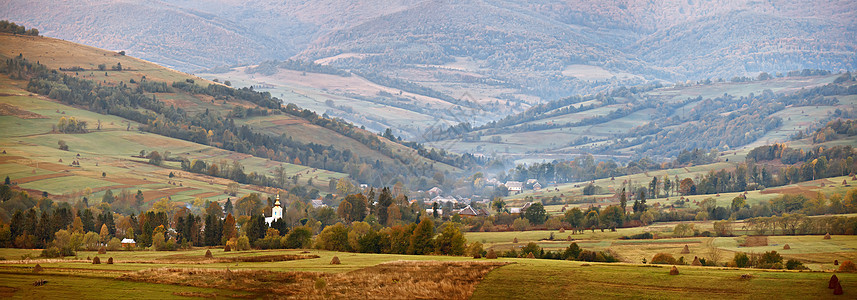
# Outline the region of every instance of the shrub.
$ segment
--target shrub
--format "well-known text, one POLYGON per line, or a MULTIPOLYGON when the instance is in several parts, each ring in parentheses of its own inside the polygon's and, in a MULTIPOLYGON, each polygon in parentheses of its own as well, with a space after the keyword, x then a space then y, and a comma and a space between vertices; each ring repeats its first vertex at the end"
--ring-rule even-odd
POLYGON ((654 237, 655 236, 651 233, 649 232, 646 232, 642 233, 629 236, 624 236, 620 239, 653 239, 654 237))
POLYGON ((575 259, 580 255, 581 251, 580 247, 575 243, 571 243, 566 249, 564 253, 563 252, 563 257, 566 259, 575 259))
POLYGON ((121 241, 117 238, 113 237, 110 241, 109 240, 106 246, 108 251, 116 251, 120 249, 121 247, 121 241))
POLYGON ((236 244, 238 252, 239 251, 243 251, 250 250, 249 238, 245 235, 244 235, 240 237, 239 237, 236 244))
POLYGON ((318 277, 320 278, 317 278, 314 284, 314 288, 318 290, 324 289, 326 286, 326 282, 324 278, 318 277))
POLYGON ((740 253, 736 253, 733 259, 733 264, 737 267, 741 268, 748 267, 749 265, 750 260, 747 254, 738 252, 740 253))
POLYGON ((477 256, 481 257, 484 252, 482 243, 477 241, 477 242, 472 243, 468 248, 467 253, 472 256, 476 257, 477 256))
POLYGON ((48 258, 55 258, 62 257, 62 255, 58 247, 50 247, 45 249, 44 249, 39 256, 41 257, 48 258))
POLYGON ((853 262, 849 260, 847 261, 843 261, 840 265, 838 270, 841 272, 857 272, 857 265, 853 262))
POLYGON ((537 244, 533 242, 530 242, 520 250, 522 254, 522 255, 526 253, 535 254, 533 255, 538 254, 541 252, 541 248, 537 244))
POLYGON ((677 260, 671 255, 667 253, 658 253, 652 258, 651 263, 654 264, 669 264, 673 265, 677 264, 677 260))
POLYGON ((486 256, 487 259, 496 259, 498 258, 496 252, 495 253, 494 249, 489 249, 486 256))
POLYGON ((800 261, 793 259, 789 259, 786 263, 786 268, 790 270, 803 270, 807 269, 800 261))

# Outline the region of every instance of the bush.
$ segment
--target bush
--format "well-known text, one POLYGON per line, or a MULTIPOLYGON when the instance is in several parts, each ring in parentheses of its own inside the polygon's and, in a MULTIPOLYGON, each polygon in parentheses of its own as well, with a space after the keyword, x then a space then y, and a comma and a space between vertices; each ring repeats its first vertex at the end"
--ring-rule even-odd
POLYGON ((857 265, 853 262, 849 260, 847 261, 843 261, 840 265, 839 269, 837 269, 841 272, 857 272, 857 265))
POLYGON ((467 253, 468 255, 476 257, 477 255, 481 257, 484 252, 482 243, 477 241, 477 242, 472 243, 468 248, 467 253))
POLYGON ((326 286, 326 282, 324 278, 318 277, 320 278, 317 278, 314 284, 314 288, 318 290, 324 289, 326 286))
POLYGON ((59 248, 55 247, 51 247, 44 249, 39 256, 41 257, 48 258, 55 258, 62 257, 62 255, 59 248))
POLYGON ((653 234, 649 232, 644 232, 646 233, 642 233, 629 236, 624 236, 619 239, 653 239, 654 237, 654 235, 653 234))
POLYGON ((658 253, 652 258, 651 263, 654 264, 667 264, 674 265, 678 263, 676 259, 671 255, 667 253, 658 253))
POLYGON ((786 268, 790 270, 803 270, 808 269, 800 261, 792 259, 789 259, 786 264, 786 268))
POLYGON ((495 253, 494 249, 489 249, 486 256, 487 259, 496 259, 498 258, 496 252, 495 253))
POLYGON ((527 253, 532 253, 530 254, 536 255, 540 253, 541 252, 541 248, 537 244, 533 242, 530 242, 520 250, 522 254, 523 255, 527 253))
POLYGON ((121 241, 117 238, 113 237, 110 241, 109 240, 106 246, 108 251, 116 251, 120 249, 121 247, 121 241))
POLYGON ((236 246, 238 251, 243 251, 250 250, 250 246, 249 239, 246 235, 242 235, 242 236, 238 238, 236 246))
POLYGON ((735 266, 741 268, 748 267, 749 265, 750 260, 747 254, 738 252, 740 253, 736 253, 732 261, 735 266))

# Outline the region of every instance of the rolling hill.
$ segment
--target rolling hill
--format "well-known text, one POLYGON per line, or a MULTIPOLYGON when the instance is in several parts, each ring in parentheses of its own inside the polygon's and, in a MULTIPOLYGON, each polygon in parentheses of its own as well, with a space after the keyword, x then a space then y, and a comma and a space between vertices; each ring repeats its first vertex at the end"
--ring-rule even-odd
POLYGON ((624 86, 748 76, 755 77, 761 72, 774 74, 803 69, 838 71, 853 69, 857 64, 854 23, 857 6, 853 1, 659 1, 627 1, 606 3, 602 1, 396 1, 379 3, 359 0, 343 1, 196 1, 188 0, 141 2, 110 0, 71 2, 41 0, 37 1, 10 1, 0 6, 0 16, 40 30, 46 35, 116 50, 185 71, 209 70, 200 73, 204 78, 229 80, 241 86, 264 87, 287 101, 379 131, 392 128, 405 138, 422 141, 436 127, 448 127, 464 120, 479 126, 545 102, 580 94, 604 92, 624 86), (280 64, 288 59, 322 65, 337 71, 337 76, 321 78, 310 71, 280 64), (403 118, 391 117, 382 110, 398 111, 403 118), (401 119, 417 120, 411 125, 401 119), (257 68, 267 64, 266 72, 257 68))
POLYGON ((377 186, 403 183, 414 189, 433 184, 434 173, 459 172, 458 168, 426 158, 413 149, 337 120, 323 118, 295 106, 281 107, 270 96, 247 89, 237 90, 118 53, 51 38, 0 34, 0 53, 6 73, 0 77, 3 132, 3 177, 8 176, 26 190, 48 193, 57 199, 98 198, 109 189, 118 192, 124 189, 142 190, 147 202, 170 196, 176 201, 188 202, 198 197, 211 200, 225 200, 224 188, 231 183, 240 183, 237 193, 256 191, 271 193, 277 188, 288 189, 305 198, 313 188, 327 194, 335 192, 329 183, 343 177, 377 186), (83 131, 66 131, 61 127, 71 119, 88 124, 83 131), (147 153, 159 151, 165 159, 161 165, 150 164, 149 156, 141 156, 141 150, 147 153), (208 169, 196 170, 196 160, 206 163, 208 169), (60 140, 69 150, 57 149, 60 140), (246 177, 234 177, 239 168, 246 177), (193 133, 203 129, 201 139, 193 133), (90 92, 77 86, 91 86, 90 92), (131 98, 131 105, 121 104, 131 98))

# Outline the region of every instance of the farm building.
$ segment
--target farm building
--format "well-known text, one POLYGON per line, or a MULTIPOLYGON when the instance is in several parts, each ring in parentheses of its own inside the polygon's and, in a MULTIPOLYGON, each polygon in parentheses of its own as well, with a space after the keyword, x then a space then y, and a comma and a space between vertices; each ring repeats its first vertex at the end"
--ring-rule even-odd
POLYGON ((124 247, 135 247, 136 245, 135 239, 125 238, 121 241, 121 245, 124 247))
POLYGON ((458 213, 461 216, 473 217, 478 216, 484 216, 489 215, 484 210, 480 209, 476 209, 469 205, 459 210, 454 211, 454 213, 458 213))
POLYGON ((509 192, 521 192, 523 187, 523 183, 518 181, 507 181, 505 184, 509 192))
POLYGON ((510 208, 510 214, 520 214, 527 210, 533 203, 534 202, 528 202, 523 205, 523 206, 519 208, 515 207, 516 208, 510 208))

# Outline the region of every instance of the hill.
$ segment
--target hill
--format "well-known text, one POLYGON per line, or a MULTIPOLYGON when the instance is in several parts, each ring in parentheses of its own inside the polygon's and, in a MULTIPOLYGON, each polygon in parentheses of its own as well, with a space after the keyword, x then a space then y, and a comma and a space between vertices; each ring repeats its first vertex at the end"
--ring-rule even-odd
POLYGON ((790 140, 792 136, 814 130, 833 118, 854 118, 855 94, 857 88, 850 74, 814 75, 809 71, 791 72, 789 76, 762 79, 736 78, 730 81, 715 82, 705 81, 694 84, 663 87, 657 85, 638 88, 620 88, 607 93, 574 97, 536 106, 522 113, 508 116, 498 121, 467 129, 460 127, 453 128, 440 135, 434 145, 449 145, 455 151, 500 155, 532 161, 569 158, 586 152, 621 160, 630 157, 669 158, 688 148, 715 149, 725 152, 790 140))
POLYGON ((43 34, 110 49, 125 50, 130 54, 186 71, 209 69, 204 77, 231 80, 242 86, 262 86, 321 114, 325 112, 377 131, 401 128, 398 134, 418 141, 435 127, 447 127, 466 120, 478 126, 539 104, 577 94, 605 92, 624 86, 749 76, 756 77, 761 71, 775 75, 793 70, 819 69, 837 72, 857 67, 853 29, 857 8, 853 1, 679 1, 632 1, 608 3, 601 1, 400 1, 377 3, 370 1, 202 1, 185 0, 138 3, 110 0, 73 2, 41 1, 10 1, 0 8, 0 17, 42 29, 43 34), (302 77, 308 68, 284 67, 299 72, 260 72, 254 68, 274 60, 280 62, 290 60, 327 66, 339 74, 353 74, 372 83, 343 78, 302 77), (387 108, 418 121, 411 126, 376 111, 387 108), (447 113, 442 101, 461 106, 466 113, 447 113), (431 118, 444 120, 438 124, 424 121, 431 118))
MULTIPOLYGON (((177 200, 192 200, 194 195, 223 199, 224 186, 232 180, 248 185, 245 189, 261 191, 266 187, 289 189, 300 187, 299 193, 304 197, 313 189, 328 193, 335 192, 329 181, 347 176, 356 181, 378 186, 401 182, 415 190, 434 183, 431 178, 437 173, 458 172, 458 168, 426 158, 416 150, 337 120, 324 118, 293 105, 283 106, 268 94, 245 89, 237 90, 118 53, 49 38, 0 34, 0 54, 3 58, 4 111, 3 119, 7 129, 3 142, 9 156, 6 162, 11 164, 4 174, 28 189, 73 197, 88 187, 97 193, 113 189, 141 189, 145 191, 170 188, 176 191, 146 200, 172 195, 177 200), (147 166, 148 157, 139 157, 141 150, 171 153, 162 166, 147 166), (79 123, 85 122, 84 129, 64 131, 60 125, 72 117, 79 123), (223 172, 204 171, 193 167, 197 159, 209 166, 217 165, 223 172), (234 170, 233 161, 242 166, 244 176, 226 175, 227 169, 234 170), (58 140, 63 140, 72 153, 57 149, 58 140), (188 178, 181 180, 164 177, 172 172, 188 178), (150 187, 145 181, 155 178, 160 182, 150 187), (38 167, 54 164, 63 163, 48 169, 38 167), (90 161, 73 167, 68 164, 90 161)), ((434 155, 439 159, 453 159, 458 156, 434 155)))

